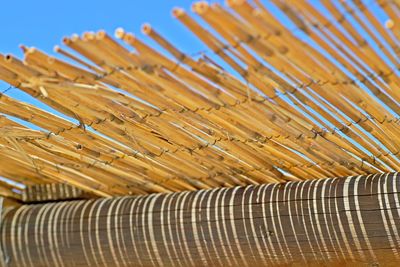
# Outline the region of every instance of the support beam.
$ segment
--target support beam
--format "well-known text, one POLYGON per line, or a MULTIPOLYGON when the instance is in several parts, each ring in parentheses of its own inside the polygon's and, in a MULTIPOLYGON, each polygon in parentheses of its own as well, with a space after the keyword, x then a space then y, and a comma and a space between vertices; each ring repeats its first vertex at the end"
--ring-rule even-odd
POLYGON ((26 205, 5 214, 1 226, 1 245, 6 266, 215 266, 249 266, 294 264, 294 266, 315 265, 331 266, 351 262, 351 266, 392 263, 399 260, 400 206, 399 202, 400 178, 397 173, 376 175, 252 186, 133 197, 111 198, 31 205, 26 205))

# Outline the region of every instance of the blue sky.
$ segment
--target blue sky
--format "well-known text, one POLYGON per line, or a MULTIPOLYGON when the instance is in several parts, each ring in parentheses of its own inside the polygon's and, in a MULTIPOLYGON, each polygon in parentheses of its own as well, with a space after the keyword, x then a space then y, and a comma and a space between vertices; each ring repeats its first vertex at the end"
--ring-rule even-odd
MULTIPOLYGON (((143 1, 133 0, 100 0, 96 1, 90 0, 75 0, 63 1, 41 0, 23 0, 19 1, 13 0, 1 0, 1 17, 2 23, 0 27, 0 53, 6 54, 10 53, 21 58, 23 55, 19 45, 34 46, 50 54, 54 54, 53 49, 54 45, 60 45, 62 37, 71 35, 75 33, 80 34, 86 31, 96 31, 102 28, 112 35, 116 27, 121 27, 140 36, 150 45, 154 44, 150 39, 140 33, 140 28, 143 23, 148 22, 159 32, 185 53, 191 55, 201 51, 209 50, 191 33, 180 23, 170 15, 173 7, 179 6, 189 10, 193 1, 187 0, 147 0, 143 1)), ((26 95, 16 88, 7 92, 7 94, 23 101, 32 103, 47 110, 54 111, 35 99, 26 95)), ((307 38, 300 30, 295 30, 295 26, 273 6, 264 1, 273 13, 279 17, 287 26, 291 30, 300 38, 307 38)), ((0 93, 10 86, 0 80, 0 93)), ((376 2, 372 0, 365 0, 369 7, 375 9, 376 2)), ((377 18, 383 22, 388 18, 380 11, 377 18)), ((319 8, 321 4, 314 0, 309 0, 319 8)), ((224 0, 213 0, 209 1, 223 4, 224 0)), ((225 67, 229 68, 215 57, 212 57, 225 67)), ((34 128, 35 126, 25 123, 34 128)), ((378 47, 376 52, 380 53, 378 47)), ((367 41, 371 41, 368 36, 367 41)))
MULTIPOLYGON (((23 54, 18 45, 34 46, 50 54, 54 54, 53 47, 60 44, 63 37, 71 35, 75 33, 80 34, 86 31, 96 31, 102 28, 112 35, 116 27, 122 27, 129 31, 134 33, 151 45, 155 44, 140 32, 141 25, 146 22, 150 23, 154 28, 185 53, 191 55, 195 54, 200 51, 210 51, 196 37, 171 15, 172 7, 179 6, 189 10, 193 0, 147 0, 143 1, 133 0, 75 0, 63 1, 41 0, 34 1, 26 0, 19 1, 11 0, 1 0, 2 10, 0 32, 0 53, 6 54, 10 53, 22 58, 23 54)), ((296 35, 307 40, 307 36, 295 27, 293 23, 268 1, 263 1, 272 12, 296 35)), ((35 104, 47 110, 52 110, 17 89, 11 89, 7 94, 18 99, 35 104)), ((212 57, 220 64, 229 70, 230 68, 209 52, 208 55, 212 57)), ((369 7, 375 9, 376 2, 372 0, 365 0, 369 7)), ((0 81, 0 93, 10 86, 0 81)), ((321 4, 316 0, 310 0, 316 7, 321 8, 321 4)), ((378 13, 379 19, 383 22, 387 18, 378 13)), ((210 0, 210 2, 217 2, 223 4, 224 0, 210 0)), ((376 52, 380 53, 379 47, 376 52)), ((375 42, 370 42, 373 46, 375 42)), ((322 8, 322 12, 326 14, 322 8)))
POLYGON ((1 0, 2 11, 0 33, 1 38, 0 49, 1 53, 12 53, 21 57, 22 54, 18 47, 21 44, 38 47, 47 52, 51 52, 54 45, 59 44, 63 36, 90 30, 104 29, 112 34, 117 27, 122 27, 139 35, 141 23, 148 22, 161 32, 180 45, 182 49, 195 51, 204 47, 195 39, 188 35, 188 31, 175 19, 171 15, 171 9, 175 6, 180 6, 190 10, 191 1, 179 0, 147 0, 143 1, 113 0, 88 1, 82 0, 57 1, 45 0, 32 1, 28 0, 20 1, 8 0, 1 0))
MULTIPOLYGON (((179 6, 189 10, 192 2, 187 0, 148 0, 144 1, 112 0, 70 0, 66 1, 38 0, 34 1, 26 0, 19 1, 11 0, 1 0, 1 18, 2 22, 0 28, 0 53, 5 54, 10 53, 22 58, 23 54, 18 45, 34 46, 50 54, 54 54, 53 49, 54 45, 60 45, 62 37, 76 33, 80 34, 85 31, 96 31, 102 28, 112 35, 116 27, 121 27, 140 36, 151 44, 151 40, 141 34, 140 28, 143 23, 147 22, 171 41, 179 48, 190 54, 207 49, 204 45, 199 41, 182 25, 171 16, 172 7, 179 6)), ((17 89, 8 90, 6 94, 21 100, 51 111, 65 118, 64 116, 17 89)), ((0 93, 10 86, 0 80, 0 93)), ((30 127, 37 128, 33 125, 14 118, 13 119, 30 127)), ((215 0, 211 2, 223 2, 215 0)), ((5 180, 1 176, 0 180, 5 180)))
MULTIPOLYGON (((134 33, 151 45, 155 44, 140 32, 141 25, 146 22, 150 23, 154 28, 185 53, 191 55, 201 51, 210 51, 196 37, 171 15, 172 7, 179 6, 189 10, 193 0, 151 0, 141 1, 135 0, 131 1, 125 0, 76 0, 62 1, 40 0, 34 1, 24 0, 20 1, 10 0, 2 0, 1 4, 2 10, 2 25, 0 29, 0 53, 6 54, 10 53, 22 58, 23 54, 18 45, 34 46, 50 54, 54 54, 53 46, 61 44, 61 39, 74 33, 80 34, 86 31, 96 31, 102 28, 112 35, 116 27, 122 27, 129 31, 134 33)), ((294 24, 275 7, 267 1, 263 1, 272 12, 298 37, 307 39, 306 35, 296 28, 294 24)), ((64 116, 17 89, 11 89, 7 94, 20 100, 34 104, 44 109, 54 112, 63 117, 64 116)), ((229 67, 209 52, 208 55, 212 57, 221 65, 231 71, 229 67)), ((0 93, 10 86, 0 81, 0 93)), ((321 8, 319 1, 310 0, 316 7, 321 8)), ((365 1, 371 9, 377 2, 365 1)), ((213 0, 209 1, 224 4, 224 0, 213 0)), ((381 21, 385 21, 386 16, 378 16, 381 21)), ((29 126, 36 128, 33 124, 29 126)))
MULTIPOLYGON (((122 27, 126 30, 134 33, 151 45, 155 44, 150 39, 142 34, 140 30, 142 24, 148 22, 159 32, 185 53, 192 54, 207 49, 204 45, 177 20, 170 15, 172 8, 178 6, 189 11, 192 1, 184 0, 148 0, 144 1, 112 0, 76 0, 62 1, 40 0, 35 1, 25 0, 20 1, 10 0, 1 0, 2 12, 2 26, 0 26, 0 53, 5 54, 10 53, 22 59, 23 54, 18 45, 34 46, 49 54, 60 56, 59 54, 53 52, 53 46, 61 45, 61 41, 64 36, 69 36, 75 33, 80 34, 86 31, 95 31, 104 29, 112 36, 116 28, 122 27)), ((8 95, 56 113, 64 118, 64 116, 17 89, 13 88, 5 93, 8 95)), ((0 80, 0 93, 5 91, 10 86, 0 80)), ((223 3, 223 1, 215 0, 213 2, 223 3)), ((34 128, 38 128, 33 125, 27 124, 34 128)), ((61 56, 62 59, 69 60, 65 58, 61 56)))
MULTIPOLYGON (((172 8, 178 6, 188 11, 194 1, 188 0, 149 0, 141 1, 135 0, 131 1, 125 0, 76 0, 62 1, 40 0, 35 1, 25 0, 20 1, 10 0, 1 0, 2 12, 2 25, 0 29, 0 53, 5 54, 10 53, 22 59, 23 54, 18 45, 34 46, 49 54, 60 56, 59 54, 53 52, 53 46, 60 45, 63 36, 70 36, 75 33, 80 34, 86 31, 96 31, 104 28, 112 36, 116 28, 122 27, 126 30, 134 33, 151 45, 155 44, 139 31, 142 24, 148 22, 159 32, 181 50, 190 55, 210 50, 202 43, 176 19, 172 17, 171 12, 172 8)), ((36 104, 48 110, 48 108, 16 89, 11 89, 7 94, 24 101, 36 104)), ((0 93, 10 86, 0 80, 0 93)), ((208 0, 212 3, 215 2, 225 5, 223 0, 208 0)), ((217 58, 218 63, 229 69, 231 69, 217 58)), ((61 56, 62 59, 69 60, 61 56)))

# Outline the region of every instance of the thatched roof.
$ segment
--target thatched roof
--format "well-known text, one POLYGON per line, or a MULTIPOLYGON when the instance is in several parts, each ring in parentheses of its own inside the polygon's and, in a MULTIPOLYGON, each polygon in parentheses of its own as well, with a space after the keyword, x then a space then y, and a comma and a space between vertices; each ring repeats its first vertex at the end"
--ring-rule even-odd
POLYGON ((63 47, 55 47, 60 56, 55 58, 34 47, 22 47, 25 55, 22 61, 11 55, 0 55, 0 78, 66 116, 62 117, 38 107, 3 94, 0 100, 0 127, 0 175, 15 182, 0 184, 6 193, 29 184, 63 182, 100 195, 142 194, 274 182, 279 182, 400 170, 399 140, 400 82, 399 72, 400 38, 400 4, 398 0, 377 1, 370 6, 361 1, 321 1, 320 5, 314 6, 305 1, 288 1, 274 0, 264 6, 257 0, 251 2, 231 0, 226 8, 218 4, 195 3, 191 9, 198 16, 179 8, 173 9, 173 16, 214 52, 192 57, 178 49, 148 24, 143 25, 142 32, 155 40, 161 47, 149 46, 138 37, 121 29, 115 30, 116 40, 103 31, 85 33, 63 38, 63 47), (21 119, 43 129, 37 130, 15 122, 13 118, 21 119), (390 19, 385 24, 382 20, 382 13, 390 19), (204 27, 200 19, 209 26, 204 27))

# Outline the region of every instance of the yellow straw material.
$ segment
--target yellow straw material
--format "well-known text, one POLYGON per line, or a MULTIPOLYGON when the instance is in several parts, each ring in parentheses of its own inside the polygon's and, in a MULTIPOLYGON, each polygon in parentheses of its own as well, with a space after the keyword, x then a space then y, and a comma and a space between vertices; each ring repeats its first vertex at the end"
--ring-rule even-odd
POLYGON ((191 7, 198 19, 180 7, 171 11, 174 17, 208 48, 207 52, 194 55, 180 50, 149 23, 143 25, 141 31, 160 46, 151 46, 122 28, 115 30, 115 39, 103 30, 63 38, 64 47, 56 46, 55 51, 61 55, 56 58, 36 48, 21 46, 24 52, 23 61, 11 55, 0 55, 0 79, 30 95, 51 108, 45 110, 3 94, 0 99, 0 175, 14 182, 1 188, 0 194, 14 195, 18 186, 57 182, 66 183, 101 196, 105 196, 204 189, 217 187, 279 182, 395 171, 400 171, 400 135, 399 18, 400 6, 394 1, 378 1, 369 7, 361 1, 321 1, 321 5, 315 6, 306 1, 273 0, 265 6, 259 1, 229 0, 226 7, 216 3, 198 2, 191 7), (377 19, 380 12, 388 16, 385 20, 377 19), (31 124, 16 123, 14 117, 31 124), (292 22, 282 23, 283 16, 292 22), (48 110, 60 112, 62 117, 48 110))

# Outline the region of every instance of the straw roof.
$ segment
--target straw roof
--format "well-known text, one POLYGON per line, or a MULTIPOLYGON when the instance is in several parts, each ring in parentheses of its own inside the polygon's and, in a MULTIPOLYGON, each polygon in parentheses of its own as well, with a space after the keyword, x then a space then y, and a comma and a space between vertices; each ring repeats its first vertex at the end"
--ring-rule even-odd
POLYGON ((0 55, 0 78, 64 115, 58 116, 51 112, 3 94, 0 102, 0 164, 0 175, 10 180, 0 183, 1 191, 13 193, 25 185, 60 182, 67 183, 102 196, 164 192, 342 176, 400 170, 399 140, 400 82, 399 72, 400 4, 398 0, 376 1, 370 6, 361 1, 324 1, 315 6, 305 1, 291 1, 273 0, 264 6, 260 1, 230 0, 226 6, 196 2, 189 13, 176 7, 172 14, 213 52, 194 57, 181 51, 147 23, 141 30, 161 46, 156 49, 122 28, 115 31, 115 39, 103 31, 85 33, 63 38, 63 47, 54 48, 61 57, 53 57, 36 48, 22 46, 24 57, 23 61, 11 55, 0 55), (32 124, 19 124, 13 118, 21 119, 32 124), (383 13, 391 20, 381 21, 383 13), (27 126, 33 124, 41 129, 27 126))

